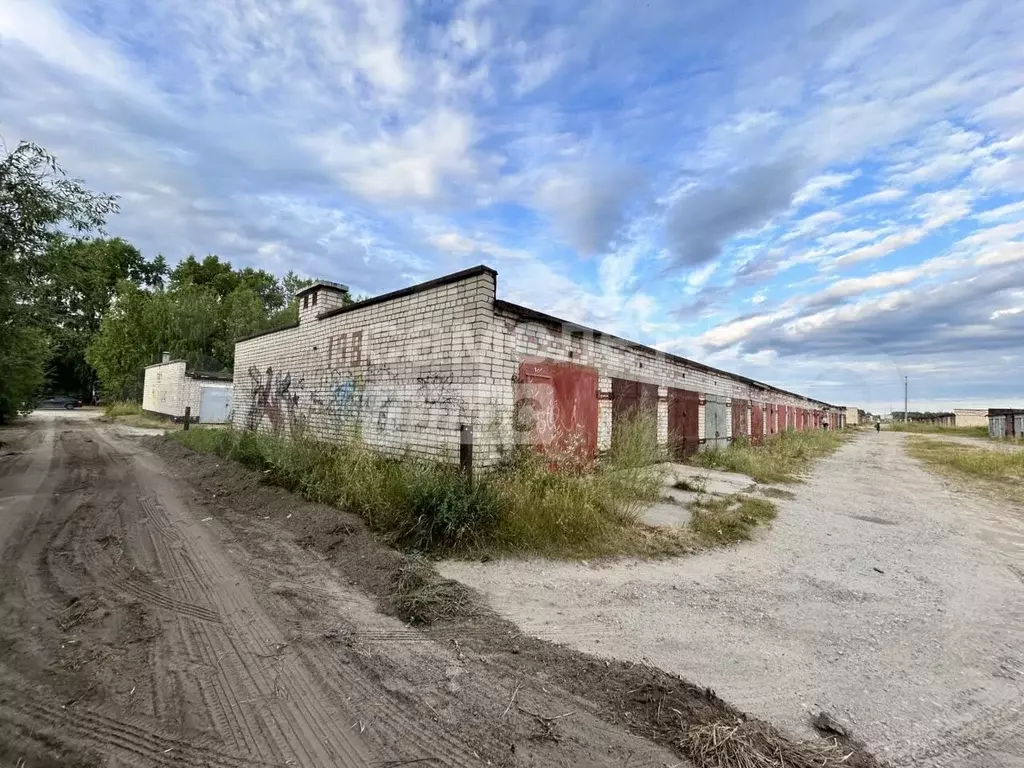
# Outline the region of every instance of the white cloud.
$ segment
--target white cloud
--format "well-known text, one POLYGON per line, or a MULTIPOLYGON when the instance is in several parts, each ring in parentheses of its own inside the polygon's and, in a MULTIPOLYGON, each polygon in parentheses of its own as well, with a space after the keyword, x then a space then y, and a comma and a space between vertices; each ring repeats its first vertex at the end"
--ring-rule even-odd
POLYGON ((1024 215, 1024 200, 994 208, 975 214, 975 218, 983 222, 990 222, 1012 217, 1016 217, 1024 215))
POLYGON ((383 201, 406 198, 434 199, 440 197, 448 181, 472 178, 479 168, 472 154, 474 132, 472 120, 469 116, 443 108, 430 114, 423 120, 396 134, 382 132, 372 141, 361 140, 344 130, 312 137, 308 141, 310 148, 321 154, 324 164, 356 192, 370 199, 383 201))
POLYGON ((846 173, 831 173, 818 175, 808 181, 796 194, 793 199, 793 205, 798 207, 819 198, 828 192, 840 190, 859 176, 860 172, 848 172, 846 173))
POLYGON ((750 333, 757 329, 769 326, 790 315, 786 312, 775 312, 750 316, 720 325, 703 333, 696 340, 701 346, 711 349, 719 349, 731 346, 743 341, 750 333))
POLYGON ((872 206, 882 204, 893 203, 902 199, 908 194, 907 190, 890 187, 873 192, 850 201, 848 205, 872 206))

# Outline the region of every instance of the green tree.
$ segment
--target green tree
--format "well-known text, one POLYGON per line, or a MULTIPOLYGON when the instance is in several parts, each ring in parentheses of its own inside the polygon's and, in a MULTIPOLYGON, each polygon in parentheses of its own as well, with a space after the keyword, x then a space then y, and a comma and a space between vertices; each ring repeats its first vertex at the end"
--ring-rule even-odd
POLYGON ((101 228, 107 215, 117 210, 116 197, 92 194, 80 180, 67 176, 51 154, 34 144, 24 142, 12 151, 0 146, 0 422, 31 406, 45 377, 45 367, 49 351, 47 332, 49 312, 45 298, 54 281, 49 250, 66 232, 83 233, 101 228))
POLYGON ((119 283, 109 309, 103 316, 100 329, 87 348, 87 360, 95 369, 103 387, 104 395, 110 399, 140 401, 145 366, 158 361, 164 345, 170 338, 170 310, 167 295, 160 291, 148 291, 127 280, 119 283))
POLYGON ((170 273, 170 289, 174 290, 189 285, 210 287, 222 301, 239 287, 248 288, 258 296, 267 314, 285 306, 289 298, 275 276, 263 270, 248 268, 234 270, 230 262, 220 260, 216 255, 208 255, 201 262, 191 255, 173 268, 170 273))
POLYGON ((92 395, 97 379, 95 370, 87 361, 86 348, 99 331, 102 316, 109 309, 119 283, 124 280, 153 288, 161 287, 167 271, 163 256, 148 262, 134 246, 122 239, 87 239, 62 237, 55 240, 46 251, 48 278, 45 294, 40 296, 39 304, 52 339, 51 354, 47 366, 47 388, 51 393, 76 395, 86 400, 92 395))
MULTIPOLYGON (((232 370, 235 342, 241 336, 284 324, 297 315, 295 300, 285 306, 285 285, 267 272, 249 269, 235 270, 214 255, 200 261, 190 256, 170 271, 166 289, 143 290, 130 281, 122 282, 88 350, 87 359, 96 370, 108 396, 133 400, 141 398, 145 366, 158 361, 162 352, 170 352, 173 359, 184 359, 192 369, 212 371, 232 370)), ((292 275, 285 280, 291 286, 310 282, 292 275)))

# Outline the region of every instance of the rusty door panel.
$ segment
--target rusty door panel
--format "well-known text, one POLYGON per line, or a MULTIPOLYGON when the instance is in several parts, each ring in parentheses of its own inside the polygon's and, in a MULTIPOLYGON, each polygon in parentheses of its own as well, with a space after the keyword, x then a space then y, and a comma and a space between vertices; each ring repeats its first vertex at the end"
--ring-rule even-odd
POLYGON ((597 454, 598 408, 597 394, 598 378, 595 369, 570 364, 547 361, 522 361, 516 386, 516 415, 517 429, 528 433, 531 444, 544 453, 554 456, 570 456, 577 460, 590 460, 597 454))
POLYGON ((628 380, 612 378, 612 438, 614 442, 617 429, 635 417, 645 418, 646 429, 650 431, 649 439, 656 442, 657 438, 657 413, 658 385, 628 380))
POLYGON ((751 439, 754 444, 762 443, 764 430, 764 413, 763 406, 758 403, 751 403, 751 439))
POLYGON ((743 438, 748 436, 748 401, 734 398, 732 401, 732 435, 734 441, 739 438, 743 438))
POLYGON ((697 451, 699 447, 699 393, 671 387, 668 390, 668 420, 669 448, 671 455, 675 458, 680 459, 697 451))

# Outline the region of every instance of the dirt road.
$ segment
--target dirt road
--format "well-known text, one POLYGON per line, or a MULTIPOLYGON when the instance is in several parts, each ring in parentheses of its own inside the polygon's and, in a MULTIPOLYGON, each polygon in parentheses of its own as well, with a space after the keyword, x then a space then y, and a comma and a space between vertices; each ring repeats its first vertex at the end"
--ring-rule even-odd
POLYGON ((607 657, 651 663, 707 686, 743 709, 799 732, 807 728, 807 714, 824 708, 846 720, 877 754, 900 766, 995 767, 1024 766, 1024 512, 950 488, 905 454, 903 434, 864 434, 818 465, 807 484, 794 487, 796 499, 779 502, 779 516, 772 529, 755 541, 737 547, 669 561, 592 566, 543 562, 445 563, 442 572, 486 593, 495 607, 527 633, 607 657))
MULTIPOLYGON (((679 758, 598 718, 595 706, 511 666, 463 653, 457 642, 438 643, 377 610, 376 603, 317 553, 299 548, 263 519, 318 513, 284 492, 258 487, 248 472, 243 494, 229 500, 182 475, 191 465, 155 456, 138 439, 80 413, 36 414, 26 426, 0 433, 0 583, 0 765, 190 765, 247 768, 251 766, 520 765, 678 765, 679 758), (572 712, 561 722, 543 720, 544 712, 572 712)), ((331 511, 339 536, 356 529, 331 511)), ((213 484, 233 476, 213 469, 213 484)), ((368 559, 349 568, 376 568, 368 559)))

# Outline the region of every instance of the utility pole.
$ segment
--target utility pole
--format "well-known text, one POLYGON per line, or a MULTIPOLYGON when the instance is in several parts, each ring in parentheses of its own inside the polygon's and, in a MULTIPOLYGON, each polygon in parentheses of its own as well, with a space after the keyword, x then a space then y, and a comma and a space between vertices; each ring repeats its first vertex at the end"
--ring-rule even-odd
POLYGON ((905 376, 905 393, 904 416, 904 423, 908 422, 909 418, 908 413, 908 378, 909 377, 905 376))

